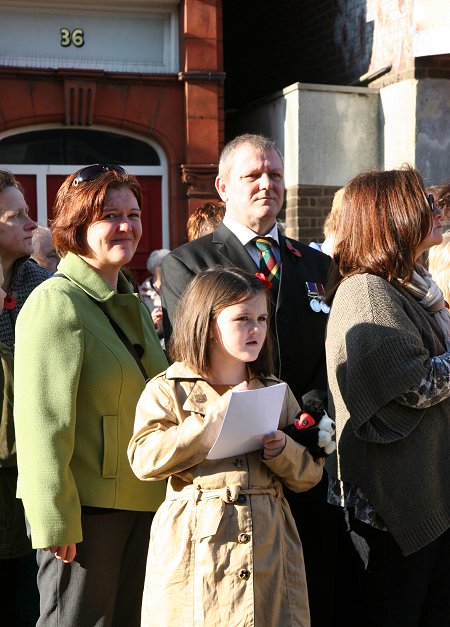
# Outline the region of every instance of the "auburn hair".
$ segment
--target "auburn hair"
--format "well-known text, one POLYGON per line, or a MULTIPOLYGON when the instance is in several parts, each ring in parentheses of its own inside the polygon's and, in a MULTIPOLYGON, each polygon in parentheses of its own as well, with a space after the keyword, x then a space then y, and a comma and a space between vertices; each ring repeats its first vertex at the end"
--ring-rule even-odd
POLYGON ((360 174, 351 180, 345 187, 336 239, 334 258, 336 263, 328 285, 328 301, 332 298, 339 284, 344 278, 361 273, 370 273, 381 277, 390 282, 396 279, 410 280, 414 269, 417 248, 430 231, 432 220, 432 216, 422 178, 419 172, 407 164, 404 168, 385 171, 372 171, 360 174))
MULTIPOLYGON (((219 313, 225 308, 247 300, 259 294, 264 294, 267 302, 267 311, 269 317, 271 306, 269 292, 262 281, 255 275, 237 268, 227 268, 217 267, 202 271, 193 278, 179 302, 176 310, 172 335, 168 347, 168 353, 171 360, 184 362, 193 370, 205 378, 211 377, 212 371, 210 347, 211 325, 219 313)), ((268 375, 273 372, 272 343, 269 318, 268 317, 266 339, 256 361, 247 364, 253 375, 268 375)))
POLYGON ((222 221, 225 214, 225 204, 222 202, 207 202, 196 208, 187 221, 187 233, 188 241, 191 241, 210 233, 216 229, 222 221))
POLYGON ((87 253, 86 231, 88 226, 101 218, 104 207, 106 192, 110 189, 126 186, 132 191, 136 198, 139 206, 142 210, 142 192, 136 177, 116 170, 110 170, 100 174, 94 179, 80 182, 77 186, 72 184, 80 170, 79 170, 66 178, 58 190, 53 208, 53 218, 51 228, 53 242, 58 255, 62 257, 68 252, 83 255, 87 253))

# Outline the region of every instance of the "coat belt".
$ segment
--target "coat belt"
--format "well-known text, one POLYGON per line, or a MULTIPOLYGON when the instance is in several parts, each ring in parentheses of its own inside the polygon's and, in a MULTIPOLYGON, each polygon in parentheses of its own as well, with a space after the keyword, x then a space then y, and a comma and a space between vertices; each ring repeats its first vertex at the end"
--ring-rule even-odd
POLYGON ((201 540, 204 538, 215 535, 224 514, 226 505, 238 503, 240 495, 270 495, 278 498, 282 493, 281 485, 275 484, 275 487, 245 489, 235 483, 218 489, 204 489, 199 485, 191 485, 187 486, 180 492, 171 492, 166 495, 166 501, 184 500, 188 501, 192 500, 196 505, 201 501, 206 501, 197 517, 195 530, 193 536, 193 540, 201 540), (219 505, 215 502, 218 498, 220 501, 219 505))

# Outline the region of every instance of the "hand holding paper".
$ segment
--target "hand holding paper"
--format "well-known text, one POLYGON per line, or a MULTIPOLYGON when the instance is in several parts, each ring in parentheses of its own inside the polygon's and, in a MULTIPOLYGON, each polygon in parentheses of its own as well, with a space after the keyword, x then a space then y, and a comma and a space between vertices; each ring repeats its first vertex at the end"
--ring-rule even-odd
POLYGON ((286 383, 281 383, 269 387, 251 390, 233 390, 227 410, 224 417, 221 430, 214 444, 208 454, 206 459, 219 459, 263 449, 263 437, 276 431, 278 427, 280 415, 286 391, 286 383))
POLYGON ((280 454, 286 445, 286 434, 282 431, 278 430, 274 432, 263 437, 263 440, 262 440, 264 447, 263 459, 271 459, 275 457, 280 454))

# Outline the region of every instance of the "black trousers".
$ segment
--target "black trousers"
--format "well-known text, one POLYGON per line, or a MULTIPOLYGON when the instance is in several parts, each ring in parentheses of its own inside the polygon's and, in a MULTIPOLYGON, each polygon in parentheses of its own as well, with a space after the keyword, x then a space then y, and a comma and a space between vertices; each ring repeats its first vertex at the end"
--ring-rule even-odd
POLYGON ((365 573, 361 580, 364 614, 360 624, 366 627, 450 627, 450 529, 433 542, 411 555, 404 557, 390 533, 376 529, 354 518, 353 513, 349 511, 349 524, 351 538, 365 565, 365 573))
POLYGON ((83 541, 77 545, 77 556, 71 564, 66 564, 47 551, 38 550, 38 582, 41 612, 37 625, 43 627, 139 627, 148 546, 153 513, 121 511, 101 513, 94 509, 94 513, 82 513, 83 541))
POLYGON ((361 627, 360 616, 357 608, 360 597, 358 587, 359 576, 362 571, 362 563, 351 542, 347 530, 343 509, 327 503, 328 476, 326 470, 320 483, 307 492, 296 494, 284 488, 298 529, 303 548, 312 627, 361 627))
POLYGON ((36 559, 36 552, 33 551, 26 555, 21 557, 0 560, 0 625, 7 627, 35 627, 39 614, 39 596, 36 581, 37 570, 36 559))

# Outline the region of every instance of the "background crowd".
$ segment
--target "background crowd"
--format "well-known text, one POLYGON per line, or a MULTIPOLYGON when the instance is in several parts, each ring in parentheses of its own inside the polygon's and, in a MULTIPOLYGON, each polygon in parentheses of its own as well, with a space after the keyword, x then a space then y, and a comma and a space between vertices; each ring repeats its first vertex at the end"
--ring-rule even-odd
POLYGON ((450 204, 450 184, 426 189, 420 173, 412 167, 358 174, 337 193, 325 229, 325 242, 308 246, 286 236, 277 221, 285 194, 283 157, 273 141, 260 135, 241 135, 225 145, 215 185, 222 202, 205 204, 188 219, 188 242, 174 251, 154 250, 147 263, 150 277, 137 289, 123 269, 132 260, 141 236, 141 191, 137 180, 118 165, 90 165, 70 175, 58 191, 50 230, 39 227, 30 218, 21 186, 8 171, 0 171, 0 250, 3 278, 0 319, 2 407, 0 430, 0 492, 5 505, 5 523, 0 532, 0 574, 9 625, 76 626, 205 625, 443 627, 450 625, 450 502, 449 465, 450 391, 449 238, 443 232, 450 204), (206 459, 233 391, 269 387, 283 380, 288 384, 278 430, 263 437, 262 451, 216 461, 206 459), (312 399, 321 402, 335 423, 337 450, 327 456, 312 431, 322 453, 317 457, 303 431, 295 441, 283 431, 312 399))

